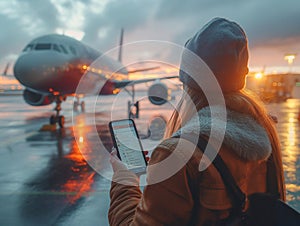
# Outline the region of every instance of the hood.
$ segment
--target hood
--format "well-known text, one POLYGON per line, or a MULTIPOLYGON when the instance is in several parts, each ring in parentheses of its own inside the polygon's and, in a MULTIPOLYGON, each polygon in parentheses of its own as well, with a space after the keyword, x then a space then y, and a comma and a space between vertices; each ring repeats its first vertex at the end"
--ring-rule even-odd
POLYGON ((186 42, 185 47, 186 49, 192 52, 203 60, 214 74, 206 73, 208 74, 199 73, 198 65, 191 64, 193 61, 194 56, 191 54, 183 54, 182 57, 179 76, 181 81, 192 88, 199 89, 200 84, 196 84, 196 76, 201 80, 206 80, 208 76, 215 76, 223 92, 237 91, 243 88, 245 84, 245 77, 248 72, 248 41, 244 30, 236 23, 223 18, 215 18, 210 21, 192 37, 186 42))
MULTIPOLYGON (((272 151, 271 144, 266 131, 255 119, 248 115, 237 112, 227 109, 227 114, 226 129, 223 144, 232 151, 234 152, 240 157, 245 160, 252 161, 263 160, 267 159, 270 155, 272 151)), ((179 130, 173 134, 173 136, 183 134, 198 134, 199 132, 198 126, 200 125, 200 135, 209 137, 212 125, 211 124, 211 114, 210 107, 205 107, 199 111, 197 115, 193 117, 179 130)), ((218 131, 222 130, 222 125, 224 125, 224 120, 217 116, 215 118, 216 125, 214 125, 218 131)), ((222 107, 214 106, 214 111, 218 112, 218 108, 222 107)))

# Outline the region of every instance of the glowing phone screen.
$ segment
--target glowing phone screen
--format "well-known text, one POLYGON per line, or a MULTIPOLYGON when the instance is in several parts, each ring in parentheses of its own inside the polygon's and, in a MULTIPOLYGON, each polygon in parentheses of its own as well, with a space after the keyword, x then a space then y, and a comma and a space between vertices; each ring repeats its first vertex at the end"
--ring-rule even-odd
POLYGON ((121 120, 119 121, 114 121, 110 122, 110 130, 113 136, 114 144, 118 152, 120 158, 126 165, 128 169, 134 171, 132 172, 138 173, 145 172, 146 168, 146 161, 143 153, 143 149, 140 141, 133 121, 131 120, 121 120))

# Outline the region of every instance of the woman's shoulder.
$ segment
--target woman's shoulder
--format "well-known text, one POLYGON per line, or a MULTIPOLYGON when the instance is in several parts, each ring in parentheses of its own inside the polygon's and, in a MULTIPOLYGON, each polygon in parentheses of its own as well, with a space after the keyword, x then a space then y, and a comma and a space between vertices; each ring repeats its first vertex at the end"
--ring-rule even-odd
POLYGON ((166 139, 165 139, 158 145, 156 147, 153 151, 151 155, 150 161, 150 165, 152 163, 155 163, 161 161, 169 156, 173 153, 177 146, 178 142, 179 139, 175 138, 168 138, 166 139))
POLYGON ((171 152, 175 149, 178 144, 179 140, 179 138, 169 137, 171 138, 164 139, 156 148, 156 149, 159 148, 166 149, 170 151, 171 152))
POLYGON ((197 148, 197 146, 189 141, 185 139, 183 139, 171 137, 164 140, 155 148, 151 156, 151 160, 156 162, 161 161, 171 155, 176 159, 180 159, 180 161, 184 161, 185 163, 192 162, 199 162, 199 159, 201 159, 203 153, 200 151, 195 151, 197 148))

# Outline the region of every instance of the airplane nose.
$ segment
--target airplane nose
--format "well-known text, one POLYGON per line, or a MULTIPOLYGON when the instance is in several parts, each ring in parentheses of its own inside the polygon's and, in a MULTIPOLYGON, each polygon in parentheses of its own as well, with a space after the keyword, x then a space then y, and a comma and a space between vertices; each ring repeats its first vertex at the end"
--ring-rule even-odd
POLYGON ((21 55, 17 60, 14 66, 14 74, 17 80, 22 84, 27 87, 33 88, 37 85, 38 85, 40 78, 39 76, 36 76, 38 72, 36 66, 37 64, 31 56, 27 54, 23 54, 25 55, 21 55))
POLYGON ((54 64, 55 59, 59 61, 56 56, 49 55, 49 53, 45 54, 39 53, 26 53, 19 56, 14 66, 14 74, 17 80, 22 84, 27 87, 38 90, 45 89, 42 87, 46 87, 48 82, 53 78, 53 73, 55 69, 54 64))

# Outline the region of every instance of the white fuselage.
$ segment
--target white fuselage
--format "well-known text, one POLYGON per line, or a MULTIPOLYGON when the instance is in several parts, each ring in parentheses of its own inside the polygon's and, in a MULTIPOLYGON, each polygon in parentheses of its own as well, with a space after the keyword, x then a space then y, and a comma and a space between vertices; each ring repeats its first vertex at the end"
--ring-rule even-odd
MULTIPOLYGON (((115 73, 118 69, 118 73, 127 77, 128 72, 121 63, 108 57, 102 56, 102 54, 96 50, 70 37, 63 35, 53 34, 51 35, 46 35, 32 40, 25 48, 17 60, 14 67, 14 74, 18 81, 28 89, 34 92, 46 94, 63 95, 74 95, 78 85, 82 77, 87 71, 92 62, 101 56, 102 64, 106 67, 104 71, 102 68, 97 68, 97 71, 108 73, 115 73)), ((85 81, 87 89, 94 90, 96 85, 99 86, 99 83, 107 83, 106 86, 113 86, 113 82, 103 78, 108 78, 108 74, 101 75, 101 73, 90 73, 91 81, 85 81)), ((102 93, 108 94, 115 88, 113 87, 107 87, 102 85, 103 87, 102 93), (107 89, 108 93, 104 90, 107 89)))

